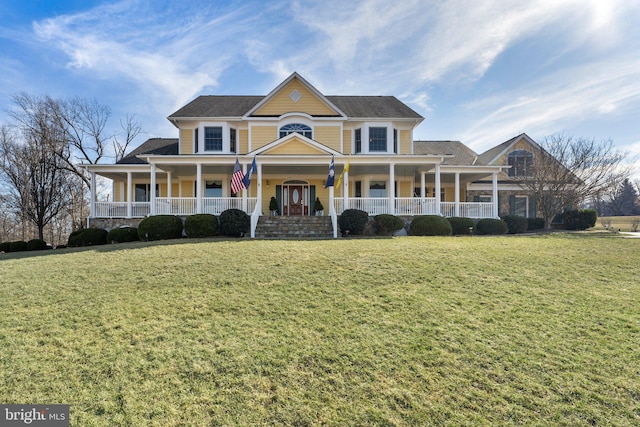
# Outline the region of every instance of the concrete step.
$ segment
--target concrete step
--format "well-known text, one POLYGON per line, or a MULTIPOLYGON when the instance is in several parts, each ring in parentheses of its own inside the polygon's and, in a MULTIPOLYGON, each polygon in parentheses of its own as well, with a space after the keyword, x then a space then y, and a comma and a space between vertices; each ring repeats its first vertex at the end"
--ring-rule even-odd
POLYGON ((330 216, 260 216, 256 230, 256 238, 285 239, 304 239, 308 238, 327 239, 333 238, 333 230, 330 216))

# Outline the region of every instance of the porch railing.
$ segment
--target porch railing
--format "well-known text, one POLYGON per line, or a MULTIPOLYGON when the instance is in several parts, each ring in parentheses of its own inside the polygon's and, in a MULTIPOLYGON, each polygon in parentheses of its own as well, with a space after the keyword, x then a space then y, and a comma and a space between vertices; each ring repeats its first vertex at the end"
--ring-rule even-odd
MULTIPOLYGON (((93 216, 101 218, 124 218, 129 216, 127 210, 127 202, 95 202, 95 212, 93 216)), ((131 217, 137 218, 149 215, 150 211, 150 202, 131 202, 131 217)))
POLYGON ((489 202, 459 202, 459 211, 456 215, 455 202, 441 202, 441 215, 448 217, 453 217, 455 216, 471 218, 490 218, 494 216, 493 211, 493 203, 489 202))
POLYGON ((340 215, 347 207, 351 209, 358 209, 367 212, 370 216, 393 213, 396 215, 407 215, 407 216, 437 214, 437 203, 435 198, 427 198, 423 199, 411 197, 405 198, 395 198, 391 203, 389 198, 348 198, 345 206, 345 198, 334 198, 334 205, 335 211, 340 215))
MULTIPOLYGON (((246 198, 246 202, 241 198, 202 198, 202 205, 201 212, 197 211, 197 199, 193 197, 172 198, 162 197, 157 197, 155 200, 155 214, 186 216, 200 213, 208 213, 218 215, 228 209, 240 209, 250 214, 255 211, 257 203, 257 198, 246 198)), ((102 218, 126 218, 130 216, 134 218, 138 218, 148 216, 151 211, 151 202, 131 202, 131 215, 128 214, 128 202, 96 202, 93 217, 102 218)))

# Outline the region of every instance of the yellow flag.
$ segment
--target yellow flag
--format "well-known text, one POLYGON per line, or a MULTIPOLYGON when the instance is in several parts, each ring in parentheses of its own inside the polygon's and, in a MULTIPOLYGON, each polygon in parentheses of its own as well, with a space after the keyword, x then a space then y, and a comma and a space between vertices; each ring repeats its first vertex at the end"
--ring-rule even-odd
POLYGON ((348 161, 339 177, 338 178, 337 182, 336 187, 339 187, 342 181, 344 174, 349 172, 350 164, 350 162, 348 161))

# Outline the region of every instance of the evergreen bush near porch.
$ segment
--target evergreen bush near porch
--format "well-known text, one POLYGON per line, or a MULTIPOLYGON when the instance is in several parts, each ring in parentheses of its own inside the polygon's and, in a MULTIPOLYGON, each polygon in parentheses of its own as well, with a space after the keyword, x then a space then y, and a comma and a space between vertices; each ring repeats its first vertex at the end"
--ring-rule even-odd
POLYGON ((452 228, 452 235, 467 235, 472 234, 475 227, 475 223, 472 219, 464 217, 449 217, 448 220, 452 228))
POLYGON ((452 226, 446 218, 436 215, 417 216, 412 220, 409 231, 409 235, 416 236, 448 236, 452 234, 452 226))
POLYGON ((182 221, 178 216, 168 215, 158 215, 143 219, 138 226, 138 235, 141 240, 146 241, 172 239, 182 238, 183 225, 182 221))
POLYGON ((238 209, 229 209, 223 212, 222 212, 219 218, 219 230, 222 235, 233 237, 242 237, 249 231, 250 225, 250 216, 243 211, 238 209))
POLYGON ((360 235, 363 231, 369 220, 368 213, 364 211, 356 209, 347 209, 342 213, 338 219, 338 223, 342 234, 355 235, 360 235))
POLYGON ((383 235, 392 235, 397 231, 401 230, 404 226, 404 221, 400 218, 394 215, 388 214, 382 214, 374 216, 374 227, 376 234, 383 235))
POLYGON ((34 251, 43 250, 47 249, 47 245, 45 241, 40 239, 33 239, 27 242, 27 250, 30 251, 34 251))
POLYGON ((190 216, 185 219, 185 232, 189 238, 198 238, 211 237, 216 235, 218 231, 218 220, 216 216, 211 214, 196 214, 190 216))
POLYGON ((527 218, 527 221, 528 225, 527 230, 536 230, 543 229, 544 227, 544 219, 542 218, 527 218))
POLYGON ((518 234, 527 231, 528 227, 528 222, 526 218, 521 216, 515 215, 507 215, 501 218, 507 225, 508 230, 508 234, 518 234))
POLYGON ((503 235, 507 233, 508 229, 507 223, 500 219, 489 218, 485 218, 479 220, 476 225, 476 233, 480 235, 503 235))
POLYGON ((138 231, 136 227, 118 227, 120 228, 115 228, 109 231, 107 235, 107 241, 110 242, 121 243, 138 241, 139 239, 138 231))
POLYGON ((68 240, 68 247, 77 247, 88 246, 103 245, 107 243, 107 231, 103 229, 93 228, 86 229, 77 230, 71 233, 68 240))

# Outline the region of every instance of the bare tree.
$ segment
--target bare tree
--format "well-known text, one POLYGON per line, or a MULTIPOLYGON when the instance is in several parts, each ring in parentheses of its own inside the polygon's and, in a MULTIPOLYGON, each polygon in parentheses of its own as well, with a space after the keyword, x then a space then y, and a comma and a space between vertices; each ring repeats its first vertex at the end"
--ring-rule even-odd
POLYGON ((43 239, 45 226, 51 222, 63 209, 67 203, 67 194, 68 176, 62 168, 59 157, 53 154, 65 144, 65 140, 55 123, 55 119, 43 101, 27 104, 25 109, 11 112, 18 121, 21 140, 4 125, 0 130, 0 169, 8 191, 9 202, 21 216, 34 224, 38 230, 38 238, 43 239))
POLYGON ((538 211, 543 215, 545 227, 549 228, 555 215, 570 207, 578 207, 583 201, 594 198, 610 185, 621 183, 628 175, 628 169, 622 166, 627 154, 615 150, 612 140, 598 141, 594 139, 566 137, 562 135, 554 135, 544 139, 534 151, 534 164, 528 171, 528 176, 522 179, 519 184, 536 197, 538 211))
POLYGON ((141 133, 142 129, 139 124, 135 119, 135 116, 131 115, 127 115, 125 119, 120 121, 120 126, 122 130, 122 136, 117 132, 113 137, 113 146, 116 162, 123 159, 129 147, 135 138, 141 133))

